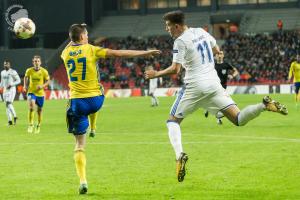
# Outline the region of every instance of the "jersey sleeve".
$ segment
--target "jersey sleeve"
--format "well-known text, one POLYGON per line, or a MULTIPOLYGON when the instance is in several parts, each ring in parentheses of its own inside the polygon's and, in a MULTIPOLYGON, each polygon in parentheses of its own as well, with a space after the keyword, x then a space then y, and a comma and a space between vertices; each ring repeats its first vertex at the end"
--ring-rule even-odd
POLYGON ((13 81, 12 85, 15 86, 21 83, 21 80, 17 72, 14 70, 12 75, 13 77, 13 81))
POLYGON ((226 66, 228 70, 234 70, 234 68, 230 63, 226 63, 226 66))
POLYGON ((184 42, 182 40, 176 39, 178 40, 175 40, 173 48, 173 60, 172 62, 183 64, 184 60, 184 57, 186 53, 186 48, 184 42))
POLYGON ((46 81, 50 79, 49 75, 47 70, 44 70, 44 80, 46 80, 46 81))
POLYGON ((95 57, 100 58, 105 58, 106 57, 107 49, 108 48, 96 47, 94 46, 95 57))
POLYGON ((30 75, 30 69, 27 69, 25 73, 25 77, 29 77, 30 75))

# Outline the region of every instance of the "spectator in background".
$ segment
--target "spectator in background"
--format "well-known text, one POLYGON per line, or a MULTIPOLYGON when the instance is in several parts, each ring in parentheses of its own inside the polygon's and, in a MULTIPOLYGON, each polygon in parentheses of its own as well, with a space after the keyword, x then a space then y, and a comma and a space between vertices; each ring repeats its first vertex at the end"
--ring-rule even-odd
POLYGON ((279 33, 282 33, 283 27, 283 22, 280 18, 277 22, 277 26, 279 33))

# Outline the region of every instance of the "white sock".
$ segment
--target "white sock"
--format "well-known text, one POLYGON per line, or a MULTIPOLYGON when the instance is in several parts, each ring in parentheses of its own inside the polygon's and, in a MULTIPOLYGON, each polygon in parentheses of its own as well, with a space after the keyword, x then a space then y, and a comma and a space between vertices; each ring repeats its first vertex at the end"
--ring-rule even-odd
POLYGON ((157 97, 155 96, 153 96, 155 101, 155 104, 158 105, 159 103, 159 101, 157 97))
POLYGON ((151 96, 151 105, 155 105, 155 100, 153 96, 151 96))
POLYGON ((216 118, 219 118, 217 119, 224 117, 224 114, 223 113, 219 111, 218 113, 217 111, 216 118))
POLYGON ((259 116, 261 112, 263 112, 265 109, 265 105, 262 103, 254 105, 250 105, 241 110, 238 116, 238 125, 241 126, 245 125, 246 124, 251 120, 259 116))
POLYGON ((7 114, 8 121, 12 121, 12 118, 11 113, 9 108, 7 106, 6 110, 6 114, 7 114))
POLYGON ((8 107, 10 111, 13 116, 13 117, 17 117, 16 114, 15 110, 12 104, 9 104, 8 107))
POLYGON ((180 125, 177 123, 172 121, 168 121, 170 122, 167 122, 168 132, 170 141, 172 145, 176 155, 176 159, 179 159, 180 155, 183 151, 181 140, 181 132, 180 125))

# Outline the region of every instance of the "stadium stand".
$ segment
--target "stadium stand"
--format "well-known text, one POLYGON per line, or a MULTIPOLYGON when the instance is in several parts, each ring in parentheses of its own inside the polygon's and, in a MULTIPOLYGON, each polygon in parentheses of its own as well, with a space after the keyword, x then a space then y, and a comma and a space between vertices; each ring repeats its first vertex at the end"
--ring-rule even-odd
MULTIPOLYGON (((258 34, 254 35, 238 34, 231 34, 225 41, 222 47, 225 53, 225 59, 239 70, 240 76, 231 82, 231 84, 240 84, 259 83, 263 84, 270 83, 282 83, 287 82, 288 70, 291 61, 300 49, 300 33, 297 31, 287 31, 281 32, 276 31, 271 34, 258 34)), ((171 62, 172 39, 168 36, 158 36, 156 37, 148 37, 143 39, 130 37, 124 38, 110 38, 102 41, 101 46, 116 49, 141 49, 154 48, 162 50, 163 55, 159 57, 151 59, 143 59, 139 58, 133 59, 103 59, 99 61, 100 74, 101 82, 105 88, 129 88, 140 87, 142 88, 146 86, 146 81, 143 77, 143 71, 146 66, 152 64, 155 69, 167 68, 171 62)), ((65 88, 67 88, 67 76, 63 65, 60 65, 53 74, 54 79, 65 88)), ((178 86, 183 83, 176 75, 169 78, 164 78, 160 86, 163 87, 178 86)))
POLYGON ((300 24, 299 20, 300 16, 300 9, 295 8, 293 9, 277 9, 253 10, 249 10, 245 11, 240 25, 240 31, 243 33, 257 33, 272 32, 277 30, 277 20, 281 19, 283 22, 283 29, 286 30, 294 30, 298 28, 300 28, 300 24))
MULTIPOLYGON (((129 36, 136 37, 141 37, 159 35, 166 35, 164 24, 161 14, 150 14, 152 15, 148 15, 140 16, 142 15, 119 16, 108 16, 103 18, 97 22, 91 33, 91 37, 94 38, 101 36, 108 37, 125 37, 129 36)), ((187 13, 187 23, 191 26, 198 27, 204 25, 209 24, 209 20, 210 14, 207 12, 194 12, 190 13, 187 13)))

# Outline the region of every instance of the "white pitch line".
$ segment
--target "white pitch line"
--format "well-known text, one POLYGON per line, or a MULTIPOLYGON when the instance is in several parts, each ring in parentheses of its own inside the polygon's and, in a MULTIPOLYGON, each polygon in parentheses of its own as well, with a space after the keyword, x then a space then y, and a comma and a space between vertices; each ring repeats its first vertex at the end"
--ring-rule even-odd
POLYGON ((300 139, 293 138, 289 138, 275 137, 264 137, 250 136, 246 136, 240 135, 242 136, 230 135, 203 135, 201 136, 210 137, 220 137, 237 138, 246 138, 250 139, 265 140, 278 140, 282 141, 282 140, 294 142, 300 142, 300 139))
MULTIPOLYGON (((198 133, 190 133, 192 132, 184 134, 183 132, 182 134, 183 138, 185 136, 195 135, 196 136, 211 137, 215 137, 234 138, 243 138, 259 140, 280 140, 280 141, 284 140, 294 142, 300 142, 300 138, 292 138, 274 137, 269 137, 261 136, 263 137, 257 136, 251 136, 237 135, 233 135, 215 134, 210 134, 212 135, 206 134, 205 135, 198 133)), ((118 136, 123 134, 130 135, 138 135, 139 133, 120 132, 119 135, 111 132, 101 132, 103 133, 99 133, 99 135, 104 134, 102 135, 107 135, 118 136)), ((142 133, 145 135, 155 135, 157 134, 149 133, 142 133)), ((168 134, 165 132, 157 132, 155 133, 162 134, 168 134)))
MULTIPOLYGON (((183 144, 242 144, 261 143, 280 143, 291 142, 295 142, 295 141, 279 141, 267 140, 251 141, 247 141, 241 140, 243 141, 193 141, 183 142, 183 144)), ((98 142, 88 143, 88 145, 165 145, 170 143, 168 142, 149 142, 145 141, 139 142, 140 141, 136 142, 98 142)), ((38 143, 30 142, 27 142, 23 143, 0 143, 0 146, 11 145, 74 145, 74 143, 70 142, 63 143, 47 142, 36 142, 38 143)), ((297 142, 300 142, 300 141, 296 141, 297 142)))

